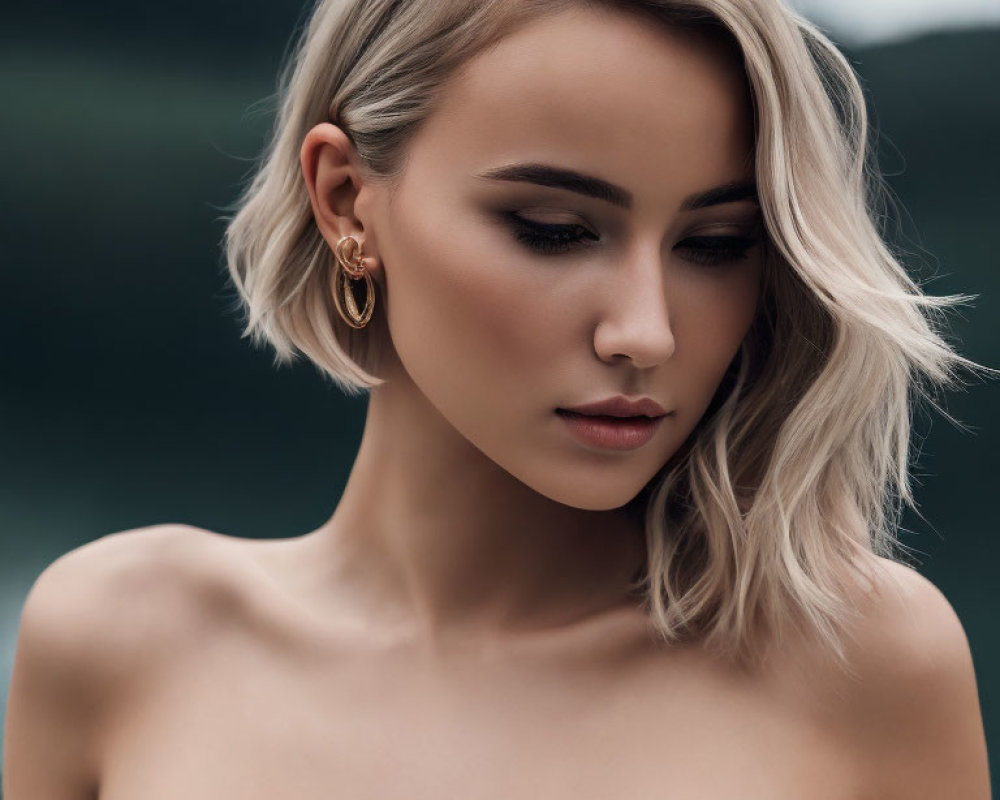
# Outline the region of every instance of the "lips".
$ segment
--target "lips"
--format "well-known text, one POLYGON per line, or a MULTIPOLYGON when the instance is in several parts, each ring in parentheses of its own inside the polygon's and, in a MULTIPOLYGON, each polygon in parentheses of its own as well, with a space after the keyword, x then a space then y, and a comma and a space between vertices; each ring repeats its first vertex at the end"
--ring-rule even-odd
POLYGON ((650 398, 644 398, 630 399, 622 395, 599 401, 565 408, 557 409, 557 412, 566 412, 573 414, 593 417, 628 418, 658 418, 668 413, 662 406, 650 398))
POLYGON ((565 409, 557 408, 556 413, 562 416, 573 417, 613 422, 620 422, 634 420, 644 421, 656 419, 661 415, 626 415, 604 414, 586 414, 565 409))
POLYGON ((622 451, 631 450, 641 447, 652 439, 665 415, 654 417, 639 415, 623 417, 619 416, 575 413, 564 409, 557 409, 557 413, 565 422, 570 433, 580 442, 591 448, 595 447, 604 450, 622 451))

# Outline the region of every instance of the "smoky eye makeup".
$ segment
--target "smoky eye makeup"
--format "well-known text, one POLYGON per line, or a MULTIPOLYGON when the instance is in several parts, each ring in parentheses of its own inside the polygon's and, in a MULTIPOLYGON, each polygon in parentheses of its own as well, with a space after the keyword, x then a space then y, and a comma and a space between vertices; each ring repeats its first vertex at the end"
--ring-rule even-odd
POLYGON ((748 259, 751 250, 760 242, 763 232, 759 210, 748 224, 746 221, 717 222, 697 227, 689 234, 675 244, 674 250, 682 253, 683 257, 697 264, 712 265, 722 265, 748 259))
POLYGON ((758 238, 746 236, 694 236, 683 240, 676 245, 674 249, 683 253, 684 258, 695 263, 710 266, 729 264, 744 260, 749 257, 749 252, 758 242, 758 238))
MULTIPOLYGON (((698 228, 692 235, 686 236, 676 243, 673 248, 683 259, 702 266, 718 266, 735 263, 748 258, 750 251, 759 241, 759 226, 738 225, 734 223, 716 223, 698 228)), ((601 237, 583 223, 544 223, 524 217, 518 211, 505 211, 500 215, 516 242, 534 254, 543 255, 558 255, 582 251, 597 244, 601 237)))
POLYGON ((600 240, 600 237, 583 224, 570 222, 560 223, 541 222, 524 217, 516 211, 503 212, 502 216, 511 230, 516 241, 535 253, 546 254, 562 253, 591 246, 600 240))

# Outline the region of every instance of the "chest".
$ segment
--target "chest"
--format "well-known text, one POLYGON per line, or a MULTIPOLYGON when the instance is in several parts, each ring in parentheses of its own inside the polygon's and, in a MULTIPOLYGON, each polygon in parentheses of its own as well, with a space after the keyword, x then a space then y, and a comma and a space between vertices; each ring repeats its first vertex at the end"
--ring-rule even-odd
POLYGON ((404 655, 304 661, 221 647, 166 672, 123 707, 108 738, 100 800, 215 800, 220 797, 379 800, 542 798, 549 800, 600 798, 728 798, 780 800, 784 798, 848 798, 858 796, 851 762, 831 738, 805 717, 746 686, 713 679, 667 664, 629 672, 566 668, 548 663, 475 660, 444 666, 404 655))

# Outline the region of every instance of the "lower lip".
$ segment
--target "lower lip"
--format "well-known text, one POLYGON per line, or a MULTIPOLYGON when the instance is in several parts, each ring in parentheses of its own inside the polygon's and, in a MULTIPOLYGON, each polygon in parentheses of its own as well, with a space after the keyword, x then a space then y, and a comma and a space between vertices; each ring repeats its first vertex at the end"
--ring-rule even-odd
POLYGON ((614 418, 616 417, 583 415, 559 410, 557 413, 577 438, 588 444, 607 449, 624 451, 638 448, 649 442, 655 434, 663 417, 652 418, 648 417, 614 418))

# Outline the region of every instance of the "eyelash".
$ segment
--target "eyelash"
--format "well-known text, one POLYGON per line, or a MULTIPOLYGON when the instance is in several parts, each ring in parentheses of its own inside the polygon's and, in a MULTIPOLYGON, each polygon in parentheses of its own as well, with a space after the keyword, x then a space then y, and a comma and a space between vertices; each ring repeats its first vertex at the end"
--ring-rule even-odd
MULTIPOLYGON (((529 221, 513 213, 507 215, 511 221, 516 240, 539 254, 552 255, 564 253, 576 247, 590 247, 597 238, 581 225, 574 224, 566 225, 548 224, 529 221)), ((735 262, 747 258, 749 249, 758 241, 754 238, 743 236, 694 236, 683 240, 677 246, 689 252, 688 259, 701 265, 712 266, 735 262)))

